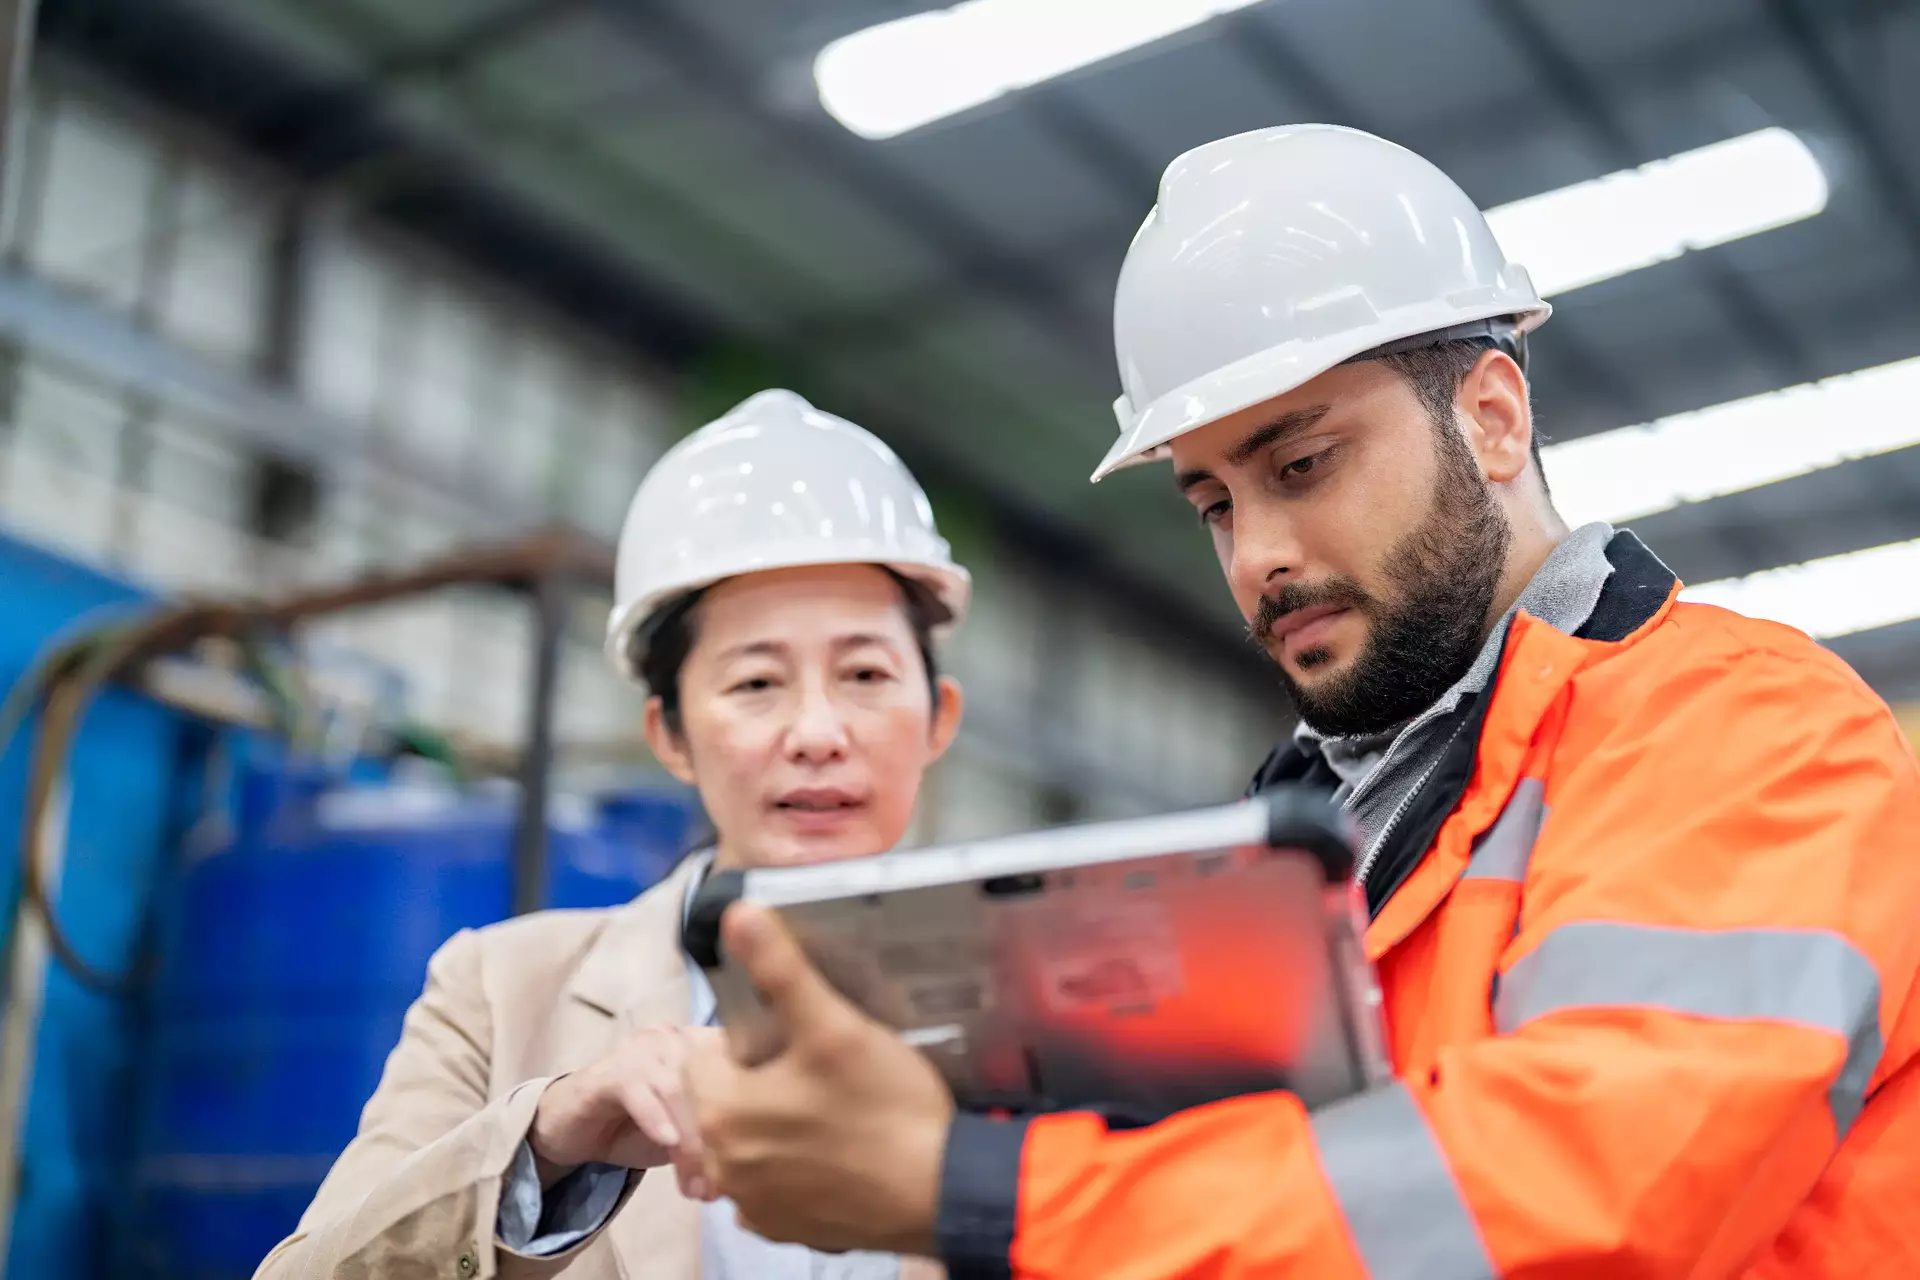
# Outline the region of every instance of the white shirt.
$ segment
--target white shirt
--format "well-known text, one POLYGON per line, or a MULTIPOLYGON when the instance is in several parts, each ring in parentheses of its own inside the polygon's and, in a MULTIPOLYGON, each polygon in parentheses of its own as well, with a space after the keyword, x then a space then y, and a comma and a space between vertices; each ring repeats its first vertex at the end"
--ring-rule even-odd
MULTIPOLYGON (((702 1205, 702 1273, 706 1280, 897 1280, 900 1264, 897 1255, 876 1253, 825 1254, 797 1245, 773 1243, 739 1226, 731 1200, 722 1199, 702 1205)), ((715 1025, 716 999, 704 972, 688 957, 686 961, 693 1026, 715 1025)), ((708 852, 694 855, 704 863, 689 883, 683 922, 713 855, 708 852)))

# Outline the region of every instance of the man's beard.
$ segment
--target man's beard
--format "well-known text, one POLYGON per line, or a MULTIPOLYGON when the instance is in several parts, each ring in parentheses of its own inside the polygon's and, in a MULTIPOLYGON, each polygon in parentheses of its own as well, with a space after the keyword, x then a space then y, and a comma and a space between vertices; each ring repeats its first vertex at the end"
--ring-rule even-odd
MULTIPOLYGON (((1278 663, 1281 677, 1302 720, 1324 736, 1345 736, 1380 733, 1421 713, 1467 672, 1477 655, 1504 568, 1512 531, 1465 442, 1449 426, 1436 432, 1439 475, 1429 516, 1390 552, 1384 570, 1395 594, 1391 600, 1377 599, 1351 578, 1337 575, 1317 584, 1292 583, 1261 599, 1249 630, 1256 641, 1267 647, 1272 627, 1283 614, 1323 604, 1348 607, 1372 620, 1367 641, 1347 672, 1309 689, 1278 663)), ((1314 648, 1297 653, 1295 661, 1307 671, 1332 659, 1326 648, 1314 648)))

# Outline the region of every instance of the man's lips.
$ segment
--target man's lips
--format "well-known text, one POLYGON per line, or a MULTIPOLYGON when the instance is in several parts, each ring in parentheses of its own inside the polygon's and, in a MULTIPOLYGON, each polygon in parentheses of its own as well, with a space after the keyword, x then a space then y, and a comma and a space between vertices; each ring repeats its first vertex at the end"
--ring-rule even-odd
POLYGON ((1301 636, 1304 642, 1318 637, 1326 628, 1314 625, 1348 612, 1350 605, 1326 604, 1297 609, 1283 615, 1274 621, 1267 631, 1267 642, 1284 646, 1290 637, 1301 636))

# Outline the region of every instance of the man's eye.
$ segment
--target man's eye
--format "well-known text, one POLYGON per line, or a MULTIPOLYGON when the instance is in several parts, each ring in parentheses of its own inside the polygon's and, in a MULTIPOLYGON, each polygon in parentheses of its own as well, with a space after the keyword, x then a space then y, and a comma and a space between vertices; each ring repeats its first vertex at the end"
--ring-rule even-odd
POLYGON ((765 691, 773 687, 773 681, 767 677, 752 677, 737 682, 727 691, 733 693, 748 693, 765 691))
POLYGON ((1216 523, 1227 515, 1231 508, 1230 501, 1224 499, 1207 506, 1199 511, 1199 520, 1206 525, 1211 525, 1216 523))
POLYGON ((1325 465, 1335 452, 1335 447, 1329 447, 1311 455, 1293 460, 1279 469, 1279 478, 1284 482, 1312 477, 1317 478, 1316 473, 1324 469, 1325 465))

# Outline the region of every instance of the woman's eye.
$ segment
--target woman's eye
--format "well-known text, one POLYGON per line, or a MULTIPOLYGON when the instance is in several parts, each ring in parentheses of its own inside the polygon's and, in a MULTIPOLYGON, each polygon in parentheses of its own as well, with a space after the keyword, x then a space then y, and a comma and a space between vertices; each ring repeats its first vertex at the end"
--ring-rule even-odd
POLYGON ((761 692, 774 688, 774 681, 769 677, 759 676, 744 679, 736 682, 728 689, 728 693, 745 693, 761 692))
POLYGON ((858 683, 869 684, 883 683, 892 679, 892 673, 883 669, 870 667, 857 669, 849 673, 850 677, 858 683))

